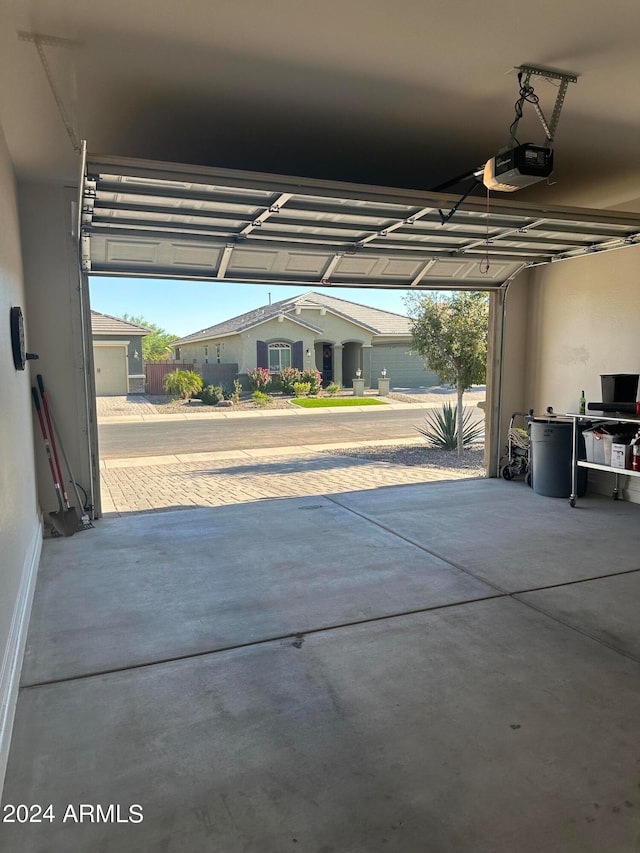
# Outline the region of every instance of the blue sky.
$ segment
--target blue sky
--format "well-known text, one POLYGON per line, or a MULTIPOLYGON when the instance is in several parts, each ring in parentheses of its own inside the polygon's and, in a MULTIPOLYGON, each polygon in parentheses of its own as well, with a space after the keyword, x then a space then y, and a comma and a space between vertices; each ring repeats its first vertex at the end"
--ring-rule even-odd
POLYGON ((181 337, 269 303, 269 292, 273 302, 300 294, 308 290, 329 293, 334 296, 405 315, 404 291, 343 288, 303 288, 287 286, 236 284, 221 284, 213 282, 101 277, 91 277, 90 282, 91 306, 93 310, 116 316, 127 314, 143 317, 147 322, 156 324, 167 331, 181 337))

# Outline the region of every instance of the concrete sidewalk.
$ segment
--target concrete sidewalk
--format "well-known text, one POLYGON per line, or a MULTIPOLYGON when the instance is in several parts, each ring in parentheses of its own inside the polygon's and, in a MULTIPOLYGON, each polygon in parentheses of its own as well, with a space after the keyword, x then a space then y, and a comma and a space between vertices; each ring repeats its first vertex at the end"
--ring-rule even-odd
MULTIPOLYGON (((303 416, 313 414, 337 415, 345 413, 380 411, 381 406, 374 407, 370 405, 358 406, 305 409, 292 404, 284 405, 280 408, 243 410, 239 409, 208 407, 201 409, 199 402, 184 405, 181 411, 171 411, 164 414, 160 411, 161 406, 150 402, 146 396, 131 395, 127 397, 97 397, 97 423, 118 423, 182 421, 202 419, 266 418, 293 415, 303 416)), ((405 402, 389 397, 379 398, 377 394, 366 394, 365 398, 381 399, 390 408, 397 410, 436 408, 448 401, 455 403, 455 392, 434 392, 429 388, 423 392, 417 391, 413 394, 402 393, 406 396, 415 396, 415 402, 405 402)), ((465 392, 464 402, 465 406, 474 407, 485 398, 485 390, 484 387, 465 392)), ((279 400, 283 405, 286 400, 279 400)))

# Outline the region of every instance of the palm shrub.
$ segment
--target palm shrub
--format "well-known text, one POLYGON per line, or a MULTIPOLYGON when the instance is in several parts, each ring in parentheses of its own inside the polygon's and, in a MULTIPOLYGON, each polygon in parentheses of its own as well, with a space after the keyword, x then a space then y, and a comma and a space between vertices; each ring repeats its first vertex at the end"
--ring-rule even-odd
POLYGON ((311 386, 309 382, 296 382, 293 386, 294 393, 296 397, 304 397, 309 395, 311 386))
POLYGON ((166 374, 163 380, 163 385, 166 392, 172 396, 187 399, 196 394, 202 390, 202 379, 198 374, 192 371, 178 369, 170 373, 166 374))
MULTIPOLYGON (((429 412, 425 419, 425 426, 415 428, 432 446, 447 450, 454 450, 458 448, 458 428, 457 407, 452 406, 451 402, 444 402, 441 411, 436 409, 429 412)), ((472 409, 462 409, 462 446, 467 446, 482 437, 485 428, 482 423, 471 422, 472 409)))

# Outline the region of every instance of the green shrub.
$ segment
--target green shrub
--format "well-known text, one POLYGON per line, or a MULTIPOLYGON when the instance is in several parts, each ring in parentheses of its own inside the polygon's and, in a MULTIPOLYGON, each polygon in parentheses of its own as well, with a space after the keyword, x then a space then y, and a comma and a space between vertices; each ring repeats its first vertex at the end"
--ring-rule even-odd
POLYGON ((294 395, 297 397, 304 397, 309 395, 311 386, 309 382, 296 382, 293 386, 294 395))
POLYGON ((336 383, 330 383, 325 389, 327 394, 332 397, 336 395, 341 389, 341 385, 336 383))
POLYGON ((269 395, 259 390, 255 390, 252 395, 253 400, 258 406, 263 407, 272 401, 273 398, 269 395))
POLYGON ((294 384, 301 381, 301 372, 297 368, 291 367, 286 367, 281 370, 278 375, 283 394, 288 395, 294 395, 294 384))
POLYGON ((270 384, 272 379, 270 371, 265 368, 259 367, 253 370, 247 370, 247 374, 252 388, 256 390, 265 391, 270 384))
POLYGON ((207 405, 215 405, 219 402, 224 399, 223 390, 220 386, 208 385, 202 389, 200 397, 203 403, 207 405))
MULTIPOLYGON (((419 433, 432 445, 446 450, 457 450, 458 425, 457 408, 447 401, 442 407, 442 411, 436 410, 431 410, 425 418, 425 427, 415 427, 419 433)), ((463 446, 467 446, 481 437, 485 431, 482 423, 471 423, 472 411, 469 409, 463 409, 462 424, 462 440, 463 446)))
POLYGON ((200 376, 192 371, 182 370, 177 370, 170 373, 166 374, 163 380, 163 385, 166 392, 175 397, 180 397, 184 399, 188 399, 202 390, 202 380, 200 376))
POLYGON ((279 372, 271 373, 271 383, 268 389, 273 393, 283 393, 283 386, 281 376, 279 372))
POLYGON ((308 382, 310 386, 310 394, 314 395, 319 393, 321 387, 322 377, 319 371, 314 368, 306 368, 301 372, 299 381, 306 383, 308 382))

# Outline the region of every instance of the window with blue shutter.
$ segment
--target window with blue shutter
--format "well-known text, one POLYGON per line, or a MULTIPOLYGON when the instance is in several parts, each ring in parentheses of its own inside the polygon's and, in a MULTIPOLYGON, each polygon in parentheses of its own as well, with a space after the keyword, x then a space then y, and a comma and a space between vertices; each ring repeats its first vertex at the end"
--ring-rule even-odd
POLYGON ((300 370, 304 370, 303 347, 303 341, 297 341, 293 344, 292 353, 292 366, 300 370))
POLYGON ((256 367, 268 369, 268 348, 266 342, 258 340, 256 343, 256 367))

